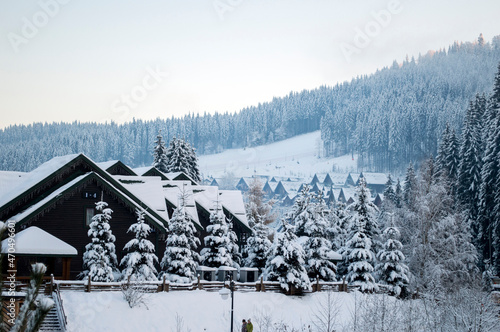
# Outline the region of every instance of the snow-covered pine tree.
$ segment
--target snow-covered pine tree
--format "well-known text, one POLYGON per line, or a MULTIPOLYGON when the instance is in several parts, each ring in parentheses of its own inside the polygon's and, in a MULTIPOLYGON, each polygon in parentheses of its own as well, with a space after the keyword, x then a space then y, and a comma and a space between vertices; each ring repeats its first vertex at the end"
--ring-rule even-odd
POLYGON ((217 268, 221 266, 227 266, 232 267, 234 264, 231 251, 230 239, 228 234, 229 230, 226 218, 220 208, 217 206, 215 210, 210 213, 210 224, 207 228, 208 235, 204 238, 205 247, 201 252, 202 261, 205 266, 217 268))
POLYGON ((237 268, 238 269, 240 268, 242 255, 241 255, 238 244, 238 238, 236 234, 233 230, 233 222, 229 220, 228 225, 228 234, 229 242, 228 249, 231 255, 233 262, 233 267, 237 268))
POLYGON ((380 238, 380 231, 376 216, 378 212, 378 209, 370 199, 370 193, 366 186, 366 182, 364 178, 360 178, 358 187, 356 189, 356 201, 352 205, 352 210, 354 214, 354 218, 360 222, 363 226, 364 232, 371 242, 371 249, 376 253, 381 246, 379 236, 380 238))
MULTIPOLYGON (((492 243, 493 248, 492 251, 492 265, 497 275, 500 275, 500 186, 499 188, 500 183, 498 167, 500 169, 500 153, 496 153, 496 159, 497 175, 495 185, 494 209, 493 213, 494 217, 492 221, 491 229, 492 243)), ((495 77, 493 92, 490 101, 490 105, 491 111, 497 115, 496 128, 495 134, 498 136, 492 140, 497 146, 495 150, 498 151, 500 150, 500 77, 500 62, 499 64, 497 73, 495 77)))
POLYGON ((135 238, 129 241, 124 247, 124 251, 128 251, 119 264, 123 267, 122 274, 122 280, 145 281, 154 281, 158 280, 157 275, 157 271, 155 267, 155 263, 158 263, 158 258, 155 253, 155 246, 147 238, 151 232, 151 228, 144 220, 144 211, 137 209, 136 208, 137 222, 130 226, 127 232, 133 233, 135 234, 135 238))
POLYGON ((410 163, 406 173, 403 192, 403 199, 409 209, 413 211, 415 204, 415 200, 417 193, 418 188, 417 187, 417 181, 415 171, 412 163, 410 163))
POLYGON ((457 178, 457 198, 459 203, 466 212, 467 218, 471 223, 471 227, 475 244, 478 245, 479 226, 477 223, 477 218, 479 206, 479 190, 481 182, 481 171, 483 154, 482 147, 482 140, 481 138, 483 134, 478 127, 483 115, 479 109, 479 95, 476 95, 476 103, 470 102, 469 106, 467 110, 462 132, 462 143, 460 149, 460 160, 457 178))
POLYGON ((404 264, 405 257, 402 252, 403 246, 399 240, 400 236, 400 231, 392 224, 383 231, 383 237, 385 241, 383 247, 377 255, 378 263, 375 268, 376 274, 378 277, 379 283, 386 285, 391 295, 406 297, 408 293, 409 277, 409 270, 405 263, 404 264))
POLYGON ((315 197, 313 205, 314 212, 313 219, 308 220, 305 225, 305 232, 308 237, 303 246, 305 254, 305 267, 308 273, 309 279, 314 279, 318 278, 324 281, 336 281, 336 266, 333 262, 337 254, 332 249, 332 244, 327 236, 327 230, 329 226, 329 223, 325 215, 325 212, 327 208, 322 195, 321 189, 315 197))
MULTIPOLYGON (((480 246, 481 258, 481 265, 486 264, 489 262, 496 268, 493 258, 495 250, 493 242, 498 235, 495 231, 495 221, 499 211, 500 205, 499 183, 500 155, 500 63, 495 79, 494 90, 488 108, 487 113, 488 122, 486 126, 486 148, 484 156, 484 161, 481 172, 481 184, 479 196, 479 205, 478 218, 479 234, 477 242, 480 246)), ((500 254, 498 262, 500 266, 500 254)), ((500 227, 496 228, 500 231, 500 227)), ((500 241, 500 238, 496 240, 500 241)))
POLYGON ((199 169, 198 160, 196 153, 196 148, 192 147, 190 143, 186 141, 184 141, 186 146, 186 151, 188 152, 187 161, 190 167, 189 168, 189 175, 195 182, 200 183, 202 179, 201 177, 201 173, 199 169))
POLYGON ((200 182, 201 178, 197 159, 195 150, 191 147, 189 143, 181 139, 174 137, 171 141, 168 148, 166 152, 167 166, 167 172, 182 172, 189 176, 196 182, 200 182))
POLYGON ((441 142, 438 150, 438 154, 436 160, 436 169, 435 176, 438 177, 445 175, 450 178, 451 182, 455 182, 457 177, 459 162, 459 149, 458 142, 456 137, 455 130, 450 128, 448 124, 447 124, 446 128, 442 135, 441 142))
POLYGON ((339 201, 328 216, 329 222, 330 224, 327 230, 327 238, 331 241, 333 250, 338 251, 345 246, 350 230, 350 219, 351 217, 346 209, 346 205, 339 201))
POLYGON ((450 144, 451 133, 451 129, 448 123, 447 123, 445 128, 441 136, 440 140, 437 154, 435 162, 436 170, 436 175, 437 177, 441 176, 444 172, 448 177, 449 175, 446 163, 448 156, 450 144))
POLYGON ((346 244, 346 248, 343 254, 343 258, 347 267, 347 274, 346 278, 347 282, 360 287, 361 292, 372 292, 378 289, 373 275, 374 269, 372 263, 375 259, 375 255, 372 250, 372 242, 365 232, 365 228, 364 221, 357 216, 355 216, 352 223, 350 237, 346 244))
POLYGON ((90 243, 85 246, 86 250, 83 255, 83 269, 82 276, 90 275, 92 281, 113 281, 114 277, 113 272, 117 265, 117 258, 115 252, 115 237, 112 233, 109 222, 112 218, 111 215, 113 211, 109 208, 107 203, 103 201, 96 202, 96 211, 99 212, 92 219, 88 233, 88 236, 92 238, 90 243))
POLYGON ((153 161, 153 166, 155 167, 162 172, 167 172, 167 150, 165 146, 165 141, 164 143, 163 138, 161 135, 161 131, 160 131, 157 136, 153 153, 154 160, 153 161))
POLYGON ((248 267, 253 267, 258 268, 260 272, 265 268, 267 257, 268 252, 272 244, 268 237, 269 227, 264 224, 260 219, 259 221, 255 222, 252 228, 253 231, 251 236, 247 239, 247 243, 245 248, 245 252, 247 256, 244 261, 244 265, 248 267))
POLYGON ((166 241, 166 248, 161 263, 162 270, 168 274, 169 280, 176 281, 181 281, 183 277, 193 281, 196 277, 196 269, 200 257, 195 251, 200 243, 199 239, 195 235, 194 225, 185 212, 183 200, 174 211, 169 223, 169 232, 166 241))
POLYGON ((305 235, 305 223, 311 218, 313 213, 311 207, 311 196, 310 189, 309 185, 304 185, 300 193, 296 199, 292 207, 290 212, 286 216, 287 222, 293 225, 297 236, 301 236, 305 235))
POLYGON ((305 253, 294 232, 294 227, 283 220, 282 232, 276 233, 273 244, 270 249, 264 274, 267 281, 279 281, 282 289, 286 291, 291 291, 292 286, 298 291, 311 289, 311 284, 304 266, 305 262, 305 253))
POLYGON ((384 202, 386 201, 390 202, 394 205, 396 205, 396 194, 393 187, 393 181, 390 174, 388 174, 387 182, 385 184, 385 188, 383 193, 384 197, 384 202))
POLYGON ((400 208, 402 207, 403 199, 403 192, 399 178, 397 180, 395 194, 395 202, 396 208, 400 208))

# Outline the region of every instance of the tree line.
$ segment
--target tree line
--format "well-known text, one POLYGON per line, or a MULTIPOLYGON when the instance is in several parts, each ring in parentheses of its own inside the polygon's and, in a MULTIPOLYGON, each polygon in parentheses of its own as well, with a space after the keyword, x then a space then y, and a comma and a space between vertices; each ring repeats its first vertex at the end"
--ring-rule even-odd
POLYGON ((120 160, 133 167, 151 164, 150 151, 157 133, 162 129, 167 142, 174 137, 184 138, 201 154, 217 153, 225 149, 253 146, 277 141, 316 130, 321 130, 326 155, 339 155, 349 153, 359 153, 360 167, 376 171, 397 170, 404 169, 409 161, 419 162, 429 155, 437 152, 438 139, 447 123, 460 134, 464 115, 464 106, 478 92, 487 91, 491 85, 491 75, 500 59, 500 36, 494 37, 491 43, 485 43, 481 35, 477 42, 455 43, 446 50, 441 50, 405 59, 401 64, 395 63, 390 67, 386 67, 371 75, 360 76, 348 82, 297 92, 243 109, 238 112, 221 112, 188 115, 148 121, 137 119, 124 124, 108 123, 35 123, 28 125, 12 125, 0 131, 0 170, 29 171, 55 156, 82 152, 97 161, 120 160))

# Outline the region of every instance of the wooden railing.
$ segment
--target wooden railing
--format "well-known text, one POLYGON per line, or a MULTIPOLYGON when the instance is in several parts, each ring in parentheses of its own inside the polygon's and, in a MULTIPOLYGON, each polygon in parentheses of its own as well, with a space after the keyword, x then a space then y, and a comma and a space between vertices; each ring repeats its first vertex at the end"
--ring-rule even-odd
MULTIPOLYGON (((137 282, 133 281, 113 282, 93 282, 89 279, 77 281, 54 280, 55 286, 58 290, 67 290, 87 292, 114 291, 120 291, 125 287, 139 287, 144 291, 153 293, 158 292, 185 291, 195 290, 218 291, 228 284, 220 281, 207 281, 198 279, 197 281, 190 283, 170 283, 164 279, 160 281, 137 282)), ((234 283, 236 291, 247 292, 284 292, 281 287, 279 282, 264 281, 262 278, 257 282, 250 282, 246 283, 236 282, 234 283)), ((338 282, 317 282, 313 283, 312 292, 323 291, 348 291, 348 286, 344 281, 338 282)))

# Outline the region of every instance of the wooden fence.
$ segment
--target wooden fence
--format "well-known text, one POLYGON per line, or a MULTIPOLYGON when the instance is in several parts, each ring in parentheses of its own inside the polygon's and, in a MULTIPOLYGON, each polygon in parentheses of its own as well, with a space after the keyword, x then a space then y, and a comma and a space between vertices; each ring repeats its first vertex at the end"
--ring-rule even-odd
MULTIPOLYGON (((199 278, 195 281, 191 283, 172 283, 165 280, 142 282, 129 281, 115 282, 93 282, 88 278, 84 280, 72 281, 74 280, 57 280, 49 276, 44 278, 44 282, 39 290, 46 294, 51 294, 55 291, 68 290, 86 292, 117 291, 121 291, 125 288, 130 287, 135 287, 139 288, 143 291, 152 293, 161 292, 201 290, 210 291, 218 291, 224 287, 228 287, 228 282, 216 281, 206 281, 199 278)), ((355 288, 342 281, 338 282, 313 282, 311 291, 299 292, 292 288, 288 291, 284 291, 281 287, 279 282, 265 281, 261 278, 258 282, 234 282, 235 291, 246 292, 276 292, 285 293, 289 295, 322 291, 327 291, 346 292, 355 288)), ((29 277, 24 278, 18 277, 15 283, 15 291, 21 293, 25 292, 29 281, 29 277)), ((3 286, 4 291, 13 285, 4 281, 3 286)))
MULTIPOLYGON (((196 282, 182 284, 178 283, 170 283, 164 279, 160 281, 138 282, 131 281, 115 282, 93 282, 89 279, 79 281, 51 280, 52 285, 48 285, 49 289, 80 291, 85 292, 116 291, 120 291, 125 288, 130 287, 135 287, 139 288, 143 291, 152 293, 159 292, 186 291, 196 290, 217 291, 225 287, 229 287, 227 282, 215 281, 206 281, 199 278, 196 282)), ((259 282, 249 282, 245 283, 239 282, 234 282, 235 291, 246 292, 281 292, 293 295, 299 293, 292 289, 286 292, 282 289, 279 282, 275 282, 265 281, 261 278, 259 282)), ((313 283, 311 292, 324 291, 336 291, 345 292, 351 289, 344 281, 339 282, 317 282, 313 283)))

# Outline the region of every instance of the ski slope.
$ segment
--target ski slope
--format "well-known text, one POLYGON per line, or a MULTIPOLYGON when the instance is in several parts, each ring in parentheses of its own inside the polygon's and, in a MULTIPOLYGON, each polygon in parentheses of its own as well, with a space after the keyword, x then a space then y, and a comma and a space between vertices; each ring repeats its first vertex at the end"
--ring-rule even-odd
POLYGON ((285 176, 306 178, 311 177, 315 174, 356 172, 357 156, 347 155, 335 158, 323 158, 320 130, 310 133, 301 135, 285 140, 265 145, 250 148, 232 149, 216 154, 199 156, 199 162, 200 168, 205 178, 213 177, 218 178, 231 174, 236 177, 248 177, 254 175, 285 176))

